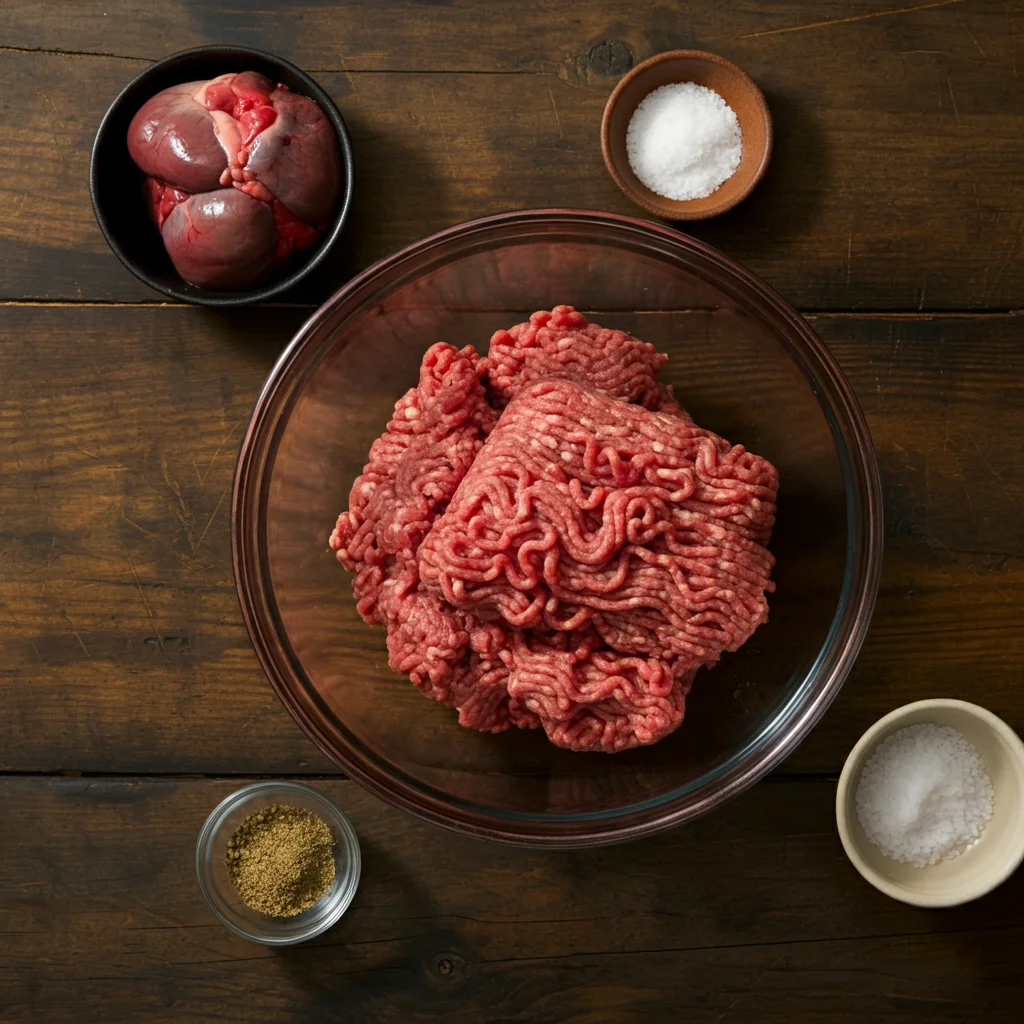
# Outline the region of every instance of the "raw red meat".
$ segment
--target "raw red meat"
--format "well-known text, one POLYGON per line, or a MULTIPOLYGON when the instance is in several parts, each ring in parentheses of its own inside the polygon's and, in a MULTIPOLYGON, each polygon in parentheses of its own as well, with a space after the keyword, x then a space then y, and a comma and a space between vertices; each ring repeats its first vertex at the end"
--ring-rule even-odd
POLYGON ((345 566, 356 573, 355 586, 359 612, 369 623, 382 621, 377 609, 383 587, 394 581, 395 571, 415 567, 417 551, 436 517, 448 505, 498 417, 487 401, 481 379, 487 365, 470 346, 460 351, 442 342, 428 349, 421 364, 419 384, 400 399, 383 435, 371 445, 368 463, 351 490, 349 509, 339 517, 331 543, 345 566))
POLYGON ((400 401, 330 539, 340 561, 356 574, 354 589, 364 619, 387 625, 390 663, 434 699, 459 709, 461 724, 490 731, 541 726, 553 742, 572 749, 615 751, 654 742, 675 729, 683 719, 686 694, 698 670, 739 647, 766 618, 772 557, 765 548, 774 522, 777 473, 769 463, 695 425, 654 377, 666 358, 625 333, 597 328, 570 307, 557 307, 494 337, 489 358, 437 344, 425 356, 419 385, 400 401))
POLYGON ((624 653, 687 657, 708 665, 725 649, 738 647, 767 615, 763 592, 772 560, 761 544, 773 525, 776 475, 768 463, 679 418, 625 404, 566 380, 547 380, 527 386, 508 406, 444 514, 425 537, 419 552, 422 579, 451 605, 502 620, 518 629, 541 627, 562 632, 593 626, 611 648, 624 653))
POLYGON ((550 376, 574 379, 614 397, 655 409, 672 400, 670 390, 654 379, 668 358, 652 346, 622 331, 603 328, 587 321, 583 314, 568 306, 556 306, 553 310, 534 313, 528 322, 497 332, 492 336, 488 353, 490 390, 500 408, 527 383, 550 376))
POLYGON ((223 75, 208 82, 191 82, 165 89, 144 104, 129 126, 128 147, 134 162, 148 175, 143 196, 178 272, 189 282, 211 287, 238 287, 264 279, 296 249, 314 244, 337 203, 341 175, 338 145, 331 126, 317 104, 254 72, 223 75))
POLYGON ((161 226, 164 242, 180 275, 187 281, 225 288, 243 286, 264 277, 276 261, 277 233, 271 206, 235 189, 225 188, 189 196, 164 216, 161 226))
POLYGON ((459 351, 446 344, 435 344, 423 357, 419 385, 400 399, 384 434, 372 445, 367 466, 351 490, 349 509, 340 515, 330 541, 341 563, 355 573, 354 589, 360 613, 367 622, 386 624, 391 667, 406 675, 436 700, 453 704, 450 692, 451 667, 464 656, 469 642, 466 617, 419 588, 417 552, 432 523, 447 506, 498 416, 487 402, 481 379, 487 365, 470 347, 459 351))

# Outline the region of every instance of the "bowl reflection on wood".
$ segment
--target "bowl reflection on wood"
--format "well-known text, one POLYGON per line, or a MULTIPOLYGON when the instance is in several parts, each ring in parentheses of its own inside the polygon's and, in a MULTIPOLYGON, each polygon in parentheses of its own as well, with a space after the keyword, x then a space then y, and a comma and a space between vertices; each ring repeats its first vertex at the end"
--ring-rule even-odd
POLYGON ((574 847, 627 839, 694 818, 749 785, 781 760, 813 726, 841 685, 864 636, 877 586, 881 542, 879 484, 865 424, 844 379, 807 324, 761 282, 709 247, 672 230, 632 219, 577 211, 533 211, 487 218, 433 236, 372 267, 335 295, 301 330, 271 375, 242 446, 233 496, 234 559, 242 607, 259 656, 280 696, 314 741, 371 790, 422 817, 457 830, 515 843, 574 847), (680 730, 654 746, 614 755, 574 753, 556 748, 537 732, 480 734, 458 726, 455 712, 432 703, 388 668, 383 631, 361 623, 351 595, 351 581, 326 547, 334 521, 396 401, 416 380, 421 354, 436 340, 484 348, 492 332, 559 303, 572 304, 602 325, 623 328, 670 355, 662 375, 698 422, 770 459, 781 472, 778 521, 771 547, 778 559, 769 622, 738 652, 697 677, 680 730))

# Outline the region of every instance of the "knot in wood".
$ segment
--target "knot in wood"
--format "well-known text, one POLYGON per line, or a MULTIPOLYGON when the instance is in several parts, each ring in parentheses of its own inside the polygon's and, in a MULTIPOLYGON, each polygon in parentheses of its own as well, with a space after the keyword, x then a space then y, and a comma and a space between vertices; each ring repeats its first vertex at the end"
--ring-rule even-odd
POLYGON ((588 71, 592 74, 604 77, 621 76, 631 69, 634 63, 634 57, 628 45, 621 41, 615 40, 602 40, 590 46, 587 52, 586 62, 588 71))

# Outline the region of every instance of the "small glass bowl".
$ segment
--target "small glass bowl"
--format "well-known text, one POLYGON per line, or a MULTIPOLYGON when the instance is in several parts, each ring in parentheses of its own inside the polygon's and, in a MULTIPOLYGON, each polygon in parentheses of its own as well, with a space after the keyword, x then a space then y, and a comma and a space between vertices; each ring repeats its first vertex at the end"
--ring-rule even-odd
POLYGON ((225 926, 245 938, 269 946, 293 945, 315 937, 333 926, 347 910, 357 890, 361 872, 361 853, 356 833, 343 813, 330 801, 311 787, 294 782, 268 781, 251 784, 226 797, 209 815, 199 835, 196 852, 196 870, 199 887, 214 913, 225 926), (274 804, 287 804, 307 809, 317 815, 330 827, 335 839, 335 878, 329 891, 312 907, 293 917, 275 918, 251 909, 242 900, 229 877, 225 857, 227 844, 234 832, 248 816, 274 804))

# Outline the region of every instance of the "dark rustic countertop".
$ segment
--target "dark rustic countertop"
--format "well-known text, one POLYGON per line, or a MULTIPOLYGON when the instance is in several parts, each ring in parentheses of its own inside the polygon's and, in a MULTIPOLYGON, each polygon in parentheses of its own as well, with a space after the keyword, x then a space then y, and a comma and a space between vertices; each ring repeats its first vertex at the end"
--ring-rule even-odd
POLYGON ((76 4, 42 0, 0 9, 0 1021, 535 1021, 586 1024, 616 1021, 1017 1020, 1024 997, 1023 873, 980 902, 940 913, 898 905, 864 883, 844 857, 833 823, 834 782, 847 752, 864 728, 894 706, 926 696, 957 696, 983 704, 1024 730, 1024 6, 980 0, 929 2, 642 3, 637 0, 270 3, 260 9, 189 0, 76 4), (602 168, 598 132, 602 107, 617 77, 635 61, 677 46, 708 49, 738 62, 763 86, 776 121, 776 151, 765 182, 735 211, 688 229, 756 271, 807 314, 852 381, 872 427, 886 490, 886 557, 875 621, 858 664, 825 719, 779 772, 711 817, 646 842, 575 853, 509 851, 420 825, 343 780, 281 707, 255 660, 237 608, 229 551, 229 487, 240 431, 274 358, 310 309, 356 268, 428 232, 490 211, 569 205, 635 213, 602 168), (350 123, 357 160, 356 207, 343 243, 315 281, 273 308, 221 314, 163 302, 117 263, 95 224, 87 193, 88 147, 107 103, 149 60, 201 42, 236 42, 276 51, 314 73, 350 123), (232 937, 212 917, 193 880, 196 831, 216 801, 253 775, 311 777, 349 811, 364 846, 364 883, 343 922, 309 946, 274 952, 232 937))

